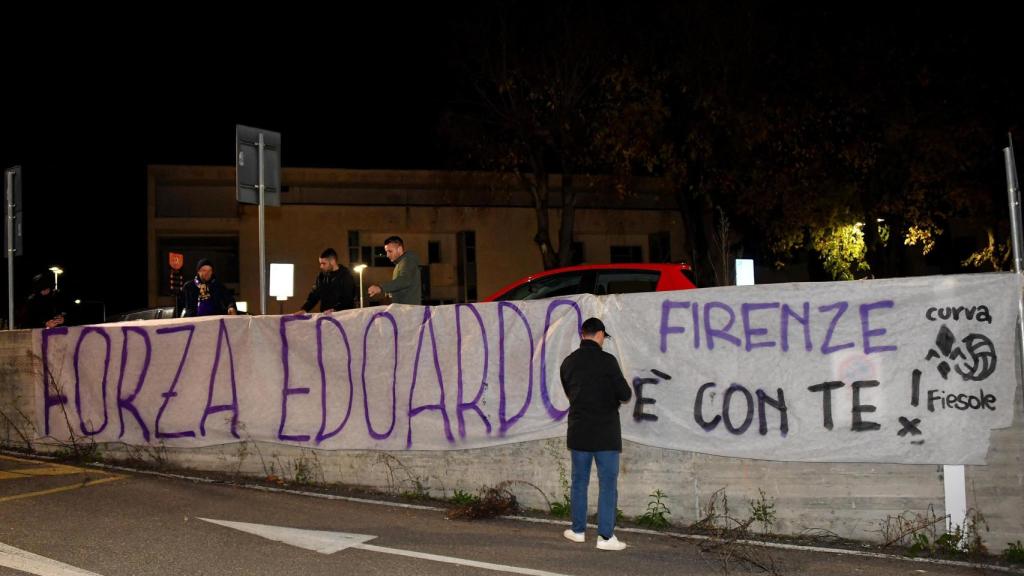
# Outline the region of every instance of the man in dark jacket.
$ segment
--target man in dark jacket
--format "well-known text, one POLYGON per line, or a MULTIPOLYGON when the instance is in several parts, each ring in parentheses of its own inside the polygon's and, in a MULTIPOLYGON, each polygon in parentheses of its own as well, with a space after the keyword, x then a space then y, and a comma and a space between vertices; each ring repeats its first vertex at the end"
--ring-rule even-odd
POLYGON ((65 324, 65 315, 62 300, 57 294, 53 276, 48 272, 44 272, 32 277, 32 293, 28 298, 26 304, 26 318, 23 322, 23 328, 54 328, 65 324))
POLYGON ((354 307, 355 289, 353 278, 348 268, 338 263, 338 257, 336 251, 332 248, 328 248, 321 253, 319 260, 319 266, 321 271, 317 276, 314 285, 300 311, 308 314, 319 302, 321 312, 328 313, 334 311, 350 309, 354 307))
POLYGON ((228 314, 233 315, 237 313, 235 301, 229 290, 218 281, 214 273, 213 263, 207 259, 201 259, 197 264, 195 278, 185 283, 179 295, 174 317, 191 317, 221 315, 228 314))
POLYGON ((414 253, 405 249, 403 240, 397 236, 391 236, 385 240, 384 246, 388 259, 395 264, 391 281, 380 284, 373 284, 368 287, 367 293, 372 299, 384 293, 390 295, 392 303, 418 305, 422 305, 422 293, 420 263, 418 256, 414 253))
POLYGON ((614 528, 617 506, 617 479, 622 442, 618 410, 621 404, 630 401, 632 394, 615 357, 602 350, 605 339, 610 338, 602 321, 596 318, 589 318, 581 326, 581 347, 565 358, 560 369, 561 382, 569 402, 567 445, 571 452, 572 468, 572 484, 570 498, 572 527, 564 531, 563 536, 573 542, 585 542, 587 495, 592 461, 596 461, 599 481, 598 524, 597 548, 604 550, 623 550, 627 545, 615 537, 614 528))

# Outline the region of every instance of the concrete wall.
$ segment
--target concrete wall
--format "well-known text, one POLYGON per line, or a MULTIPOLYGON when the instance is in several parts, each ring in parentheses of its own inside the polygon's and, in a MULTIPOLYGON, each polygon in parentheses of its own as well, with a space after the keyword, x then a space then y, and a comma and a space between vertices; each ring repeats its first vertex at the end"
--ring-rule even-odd
MULTIPOLYGON (((675 524, 688 525, 701 517, 701 511, 715 492, 722 488, 728 496, 731 513, 742 520, 749 516, 749 502, 758 498, 760 489, 774 502, 777 515, 776 532, 794 534, 809 530, 827 530, 845 538, 880 541, 879 526, 886 518, 906 512, 925 514, 931 505, 938 516, 943 514, 942 466, 923 465, 790 463, 730 458, 652 448, 626 442, 621 462, 619 506, 628 517, 644 512, 651 492, 663 490, 675 524)), ((469 491, 507 481, 525 506, 543 508, 547 499, 561 499, 560 469, 568 473, 569 459, 562 440, 546 440, 482 449, 441 452, 318 451, 279 444, 249 442, 201 449, 128 448, 118 444, 100 447, 105 457, 163 459, 177 466, 258 476, 272 473, 290 480, 300 473, 319 481, 338 482, 400 492, 417 490, 417 482, 436 496, 450 495, 454 489, 469 491)), ((1001 551, 1009 541, 1024 540, 1024 422, 1019 389, 1014 427, 994 433, 988 466, 967 466, 968 504, 984 514, 990 531, 981 535, 991 550, 1001 551)), ((35 429, 22 415, 32 418, 34 393, 41 384, 41 364, 32 356, 30 331, 0 332, 0 445, 23 446, 22 435, 35 438, 35 429)), ((592 509, 596 503, 596 477, 592 482, 590 501, 592 509)), ((49 451, 56 447, 37 442, 34 448, 49 451)))
POLYGON ((1022 390, 1018 385, 1015 397, 1015 419, 1012 427, 994 431, 987 466, 966 466, 967 508, 974 508, 985 516, 990 532, 984 536, 990 548, 1002 550, 1009 542, 1024 541, 1024 416, 1022 390))

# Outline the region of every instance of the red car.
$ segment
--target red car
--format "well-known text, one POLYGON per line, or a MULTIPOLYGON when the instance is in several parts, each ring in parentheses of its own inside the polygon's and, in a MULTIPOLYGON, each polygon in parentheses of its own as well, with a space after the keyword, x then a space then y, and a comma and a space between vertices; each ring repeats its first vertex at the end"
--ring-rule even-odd
POLYGON ((691 279, 691 267, 687 264, 645 264, 636 263, 632 264, 605 264, 581 265, 549 270, 525 277, 499 290, 482 301, 486 302, 508 300, 528 300, 587 293, 599 295, 692 289, 697 288, 691 279))

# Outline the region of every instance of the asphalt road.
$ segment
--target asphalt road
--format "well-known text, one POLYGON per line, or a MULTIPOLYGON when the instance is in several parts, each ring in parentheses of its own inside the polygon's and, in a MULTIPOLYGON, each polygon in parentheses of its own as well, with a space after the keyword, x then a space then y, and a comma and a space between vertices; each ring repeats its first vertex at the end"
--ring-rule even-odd
POLYGON ((595 550, 593 530, 584 544, 573 544, 560 536, 565 524, 507 519, 468 521, 446 519, 444 511, 259 491, 235 486, 74 467, 0 455, 0 576, 31 573, 45 576, 248 575, 419 574, 445 576, 497 574, 573 575, 674 574, 766 574, 763 569, 740 560, 745 554, 785 575, 923 575, 1003 574, 994 570, 814 552, 744 547, 728 553, 702 553, 696 541, 667 536, 619 531, 618 537, 631 545, 622 553, 595 550))

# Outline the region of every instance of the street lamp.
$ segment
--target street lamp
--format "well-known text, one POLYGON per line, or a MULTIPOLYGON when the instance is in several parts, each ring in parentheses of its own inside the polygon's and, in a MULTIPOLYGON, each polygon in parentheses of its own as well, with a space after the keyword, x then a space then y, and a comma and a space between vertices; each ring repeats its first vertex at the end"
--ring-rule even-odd
POLYGON ((359 274, 359 284, 360 304, 360 308, 364 308, 364 301, 363 278, 363 273, 367 266, 366 264, 359 264, 352 269, 359 274))
POLYGON ((270 263, 270 280, 269 295, 276 298, 279 302, 280 313, 283 314, 283 302, 294 295, 294 264, 286 263, 270 263))
POLYGON ((735 258, 735 284, 738 286, 755 284, 754 259, 747 259, 735 258))
POLYGON ((54 279, 55 281, 54 286, 54 290, 57 291, 58 289, 58 283, 59 275, 63 274, 64 271, 58 266, 53 266, 48 269, 54 274, 54 279))

